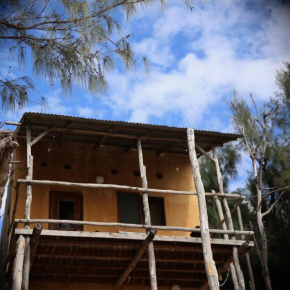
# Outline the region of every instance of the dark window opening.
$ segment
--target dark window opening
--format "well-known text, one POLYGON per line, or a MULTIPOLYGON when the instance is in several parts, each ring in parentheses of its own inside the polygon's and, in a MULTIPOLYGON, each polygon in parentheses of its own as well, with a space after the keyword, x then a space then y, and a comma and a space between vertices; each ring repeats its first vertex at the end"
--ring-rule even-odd
POLYGON ((140 171, 134 171, 134 176, 139 177, 140 177, 140 171))
MULTIPOLYGON (((74 220, 74 210, 75 206, 74 201, 59 201, 59 219, 62 220, 74 220)), ((72 229, 76 228, 75 227, 75 225, 69 224, 59 224, 59 228, 72 229)))
POLYGON ((150 212, 151 220, 151 224, 154 225, 158 225, 165 226, 166 224, 165 215, 164 198, 160 197, 148 197, 149 203, 150 212))
MULTIPOLYGON (((144 218, 142 198, 139 194, 131 193, 118 193, 118 202, 119 222, 123 223, 142 224, 144 223, 144 218)), ((166 226, 165 210, 164 203, 164 198, 160 197, 148 197, 149 205, 151 220, 151 225, 159 225, 166 226)))
POLYGON ((64 220, 73 220, 74 218, 74 201, 59 201, 59 219, 64 220))
POLYGON ((118 193, 118 201, 119 217, 119 222, 124 223, 141 224, 141 218, 142 220, 141 213, 141 203, 140 196, 139 194, 131 193, 118 193))
POLYGON ((69 170, 71 169, 71 165, 69 164, 64 164, 64 169, 69 170))
MULTIPOLYGON (((63 192, 51 191, 50 194, 50 201, 49 218, 51 219, 66 220, 70 220, 83 221, 83 201, 81 193, 69 192, 63 192)), ((75 230, 82 231, 84 226, 79 225, 75 225, 64 223, 58 224, 50 224, 48 229, 55 230, 75 230)))
POLYGON ((114 174, 118 174, 118 170, 116 169, 111 169, 111 173, 114 174))
POLYGON ((47 163, 45 162, 41 162, 41 164, 39 164, 43 167, 46 167, 47 165, 47 163))
POLYGON ((156 173, 156 177, 159 179, 162 179, 163 178, 163 174, 161 173, 156 173))

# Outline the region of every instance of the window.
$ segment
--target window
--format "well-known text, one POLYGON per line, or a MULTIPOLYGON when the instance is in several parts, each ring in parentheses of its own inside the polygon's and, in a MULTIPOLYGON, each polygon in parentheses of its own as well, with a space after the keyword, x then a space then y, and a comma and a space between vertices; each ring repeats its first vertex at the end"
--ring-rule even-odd
POLYGON ((119 222, 124 223, 141 224, 142 215, 140 214, 142 213, 141 208, 141 198, 139 194, 131 193, 118 193, 118 199, 119 217, 119 222))
MULTIPOLYGON (((69 192, 63 192, 51 191, 50 194, 50 204, 49 217, 50 219, 69 220, 82 220, 83 214, 83 201, 81 193, 69 192)), ((83 227, 79 225, 73 225, 64 223, 62 224, 50 224, 48 229, 55 230, 75 230, 82 231, 83 227)))
POLYGON ((151 224, 154 225, 159 225, 164 226, 166 225, 165 216, 164 198, 160 197, 148 197, 149 201, 150 214, 151 218, 151 224))
MULTIPOLYGON (((120 223, 143 224, 144 220, 143 207, 142 198, 139 194, 131 193, 124 193, 118 192, 118 203, 119 221, 120 223)), ((160 197, 148 197, 150 211, 151 219, 151 225, 166 225, 165 215, 164 198, 160 197)))

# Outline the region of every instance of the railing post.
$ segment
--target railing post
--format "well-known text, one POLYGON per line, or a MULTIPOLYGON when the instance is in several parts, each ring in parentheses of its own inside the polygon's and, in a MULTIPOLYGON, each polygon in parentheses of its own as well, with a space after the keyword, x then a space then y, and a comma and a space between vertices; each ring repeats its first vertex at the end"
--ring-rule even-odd
MULTIPOLYGON (((149 266, 149 272, 150 278, 151 290, 158 290, 157 285, 156 266, 153 241, 151 241, 148 246, 149 266)), ((148 185, 146 173, 146 167, 144 166, 142 149, 141 140, 139 137, 137 144, 138 148, 139 166, 140 170, 140 174, 142 181, 142 187, 147 189, 148 185)), ((151 222, 149 204, 147 191, 144 191, 142 195, 145 224, 151 226, 151 222)), ((151 232, 147 229, 147 233, 151 232)))
MULTIPOLYGON (((250 290, 255 290, 255 282, 253 273, 250 258, 250 254, 248 253, 246 253, 246 260, 248 271, 249 277, 250 279, 249 284, 250 290)), ((242 218, 240 207, 237 207, 237 211, 239 226, 241 231, 243 231, 244 230, 242 218)), ((243 239, 246 237, 243 235, 241 235, 241 238, 243 239)))
MULTIPOLYGON (((235 268, 232 262, 229 267, 230 267, 231 277, 232 275, 232 280, 234 287, 235 290, 239 290, 239 287, 236 273, 235 268)), ((215 195, 214 199, 218 212, 220 221, 224 220, 224 216, 221 203, 218 197, 216 196, 215 195)), ((227 227, 225 223, 222 224, 223 230, 227 230, 227 227)), ((229 239, 229 235, 228 234, 224 234, 224 239, 229 239)))
MULTIPOLYGON (((245 285, 243 273, 240 266, 238 251, 238 248, 234 246, 233 249, 233 260, 235 268, 239 286, 241 290, 245 290, 245 285)), ((212 148, 213 157, 216 169, 217 177, 217 179, 219 187, 220 194, 224 194, 223 181, 218 159, 217 154, 215 148, 212 148)), ((234 230, 234 228, 231 213, 229 208, 228 203, 226 198, 222 198, 223 203, 225 211, 227 222, 227 223, 229 230, 234 230)), ((230 239, 234 240, 236 239, 233 235, 230 239)))
POLYGON ((188 145, 190 162, 191 162, 192 171, 198 198, 199 213, 202 243, 205 266, 207 276, 210 289, 215 290, 220 289, 219 285, 217 269, 214 261, 211 246, 208 218, 204 187, 201 179, 197 157, 195 147, 195 139, 194 130, 188 127, 187 131, 188 145))
MULTIPOLYGON (((22 286, 22 290, 28 290, 29 288, 29 274, 31 266, 30 263, 30 238, 28 235, 25 239, 25 251, 24 255, 23 272, 22 286)), ((27 152, 27 173, 26 180, 29 181, 33 179, 33 157, 31 153, 31 132, 29 123, 27 123, 26 126, 26 130, 27 152)), ((32 200, 32 187, 30 184, 26 184, 26 194, 25 215, 25 219, 30 219, 31 208, 32 200)), ((28 222, 25 226, 26 230, 30 228, 28 222)))

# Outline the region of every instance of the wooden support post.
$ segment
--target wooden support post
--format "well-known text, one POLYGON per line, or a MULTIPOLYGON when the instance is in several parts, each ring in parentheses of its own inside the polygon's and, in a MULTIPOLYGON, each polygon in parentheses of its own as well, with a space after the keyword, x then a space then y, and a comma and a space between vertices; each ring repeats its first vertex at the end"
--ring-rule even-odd
MULTIPOLYGON (((233 264, 232 262, 229 266, 234 287, 235 290, 239 290, 239 286, 236 273, 235 268, 233 264)), ((220 221, 224 220, 224 216, 221 203, 218 197, 214 197, 215 202, 218 212, 220 221)), ((228 234, 224 234, 224 239, 228 240, 229 239, 229 235, 228 234)), ((223 230, 227 230, 227 227, 225 223, 222 224, 223 230)))
MULTIPOLYGON (((141 141, 140 137, 137 142, 138 152, 139 162, 140 174, 142 182, 142 187, 146 189, 143 193, 142 197, 143 201, 143 209, 144 213, 145 225, 151 225, 150 211, 147 191, 148 185, 146 173, 146 167, 144 166, 142 148, 141 141)), ((156 290, 158 289, 157 285, 156 266, 154 250, 153 242, 151 241, 148 245, 149 267, 150 282, 151 286, 151 290, 156 290)))
POLYGON ((210 238, 208 219, 206 202, 204 188, 200 175, 199 166, 195 149, 195 141, 194 130, 188 127, 187 132, 189 156, 192 168, 193 176, 195 182, 195 186, 197 191, 199 210, 199 214, 201 231, 201 235, 203 251, 204 260, 206 272, 210 289, 213 290, 219 289, 218 275, 212 252, 210 238))
MULTIPOLYGON (((233 260, 240 289, 245 290, 245 284, 242 270, 241 269, 239 260, 238 251, 237 247, 233 247, 233 260)), ((224 194, 223 182, 222 175, 220 170, 219 163, 217 155, 215 148, 212 148, 214 162, 216 167, 217 179, 219 187, 220 194, 224 194)), ((222 198, 223 203, 226 215, 227 223, 229 230, 234 230, 233 221, 232 222, 231 212, 226 198, 222 198)), ((235 240, 235 236, 232 236, 231 239, 235 240)))
POLYGON ((148 235, 144 241, 143 242, 141 246, 138 250, 133 259, 124 271, 120 277, 116 282, 113 287, 116 288, 120 287, 123 284, 130 274, 135 268, 138 263, 147 249, 149 244, 153 239, 156 233, 157 232, 150 231, 148 235))
POLYGON ((29 281, 30 263, 30 237, 28 236, 26 237, 25 238, 25 249, 24 253, 23 270, 22 287, 21 289, 24 290, 28 290, 29 288, 29 281))
POLYGON ((39 240, 42 230, 42 225, 38 224, 37 223, 34 227, 30 242, 30 269, 31 269, 37 248, 39 240))
MULTIPOLYGON (((25 240, 25 251, 24 258, 23 271, 22 286, 22 290, 28 290, 29 288, 29 283, 30 261, 30 237, 26 237, 25 240)), ((28 181, 32 180, 33 176, 33 157, 31 154, 31 133, 29 124, 27 122, 26 129, 27 151, 27 169, 28 173, 26 177, 27 182, 28 181)), ((30 219, 31 208, 32 200, 32 187, 30 184, 26 184, 26 196, 25 215, 25 219, 30 219)), ((28 222, 25 226, 26 230, 30 228, 28 222)))
POLYGON ((17 242, 16 251, 16 256, 14 262, 13 274, 12 283, 12 290, 21 290, 22 280, 23 263, 24 257, 25 240, 23 236, 21 235, 20 235, 17 242))
MULTIPOLYGON (((245 242, 239 247, 238 252, 238 257, 240 258, 244 256, 244 255, 250 251, 250 247, 248 242, 245 242)), ((224 262, 225 263, 218 268, 218 273, 220 274, 226 271, 229 266, 229 265, 233 263, 233 256, 231 256, 224 262)), ((205 290, 209 289, 208 285, 209 284, 205 283, 198 289, 201 290, 205 290)))
MULTIPOLYGON (((247 265, 249 278, 250 278, 249 283, 250 290, 255 290, 255 284, 254 277, 251 265, 250 256, 249 252, 248 254, 247 252, 245 256, 246 257, 246 261, 247 265)), ((238 206, 237 211, 238 219, 240 230, 244 231, 243 230, 243 224, 241 212, 240 208, 238 206)), ((244 235, 240 235, 242 236, 242 239, 246 238, 245 237, 244 235)))

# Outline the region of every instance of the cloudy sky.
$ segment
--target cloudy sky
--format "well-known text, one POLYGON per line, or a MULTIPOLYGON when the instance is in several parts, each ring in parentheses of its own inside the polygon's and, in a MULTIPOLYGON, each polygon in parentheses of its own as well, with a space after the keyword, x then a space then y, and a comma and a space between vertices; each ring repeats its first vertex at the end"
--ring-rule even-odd
MULTIPOLYGON (((129 34, 134 51, 147 57, 151 65, 149 78, 141 66, 129 72, 120 69, 108 75, 109 93, 105 96, 92 96, 82 89, 75 87, 71 98, 64 98, 57 84, 54 88, 50 88, 46 80, 34 78, 37 89, 48 99, 49 109, 45 112, 85 117, 190 127, 228 132, 233 131, 229 118, 229 114, 226 103, 232 96, 234 88, 248 101, 250 91, 259 102, 267 101, 277 89, 275 82, 275 72, 283 67, 283 61, 290 61, 290 6, 287 1, 253 0, 221 0, 193 1, 193 10, 187 9, 182 0, 168 0, 166 9, 162 11, 156 6, 141 11, 129 22, 123 20, 124 34, 129 34)), ((232 189, 243 185, 249 162, 245 159, 241 166, 241 178, 231 185, 232 189)), ((17 64, 2 53, 2 74, 12 64, 12 73, 18 70, 17 64)), ((1 115, 1 120, 20 120, 24 110, 14 114, 1 115)), ((41 111, 40 105, 30 103, 24 111, 41 111)), ((25 72, 32 73, 28 64, 25 72)), ((39 95, 35 94, 33 98, 39 100, 39 95)))

